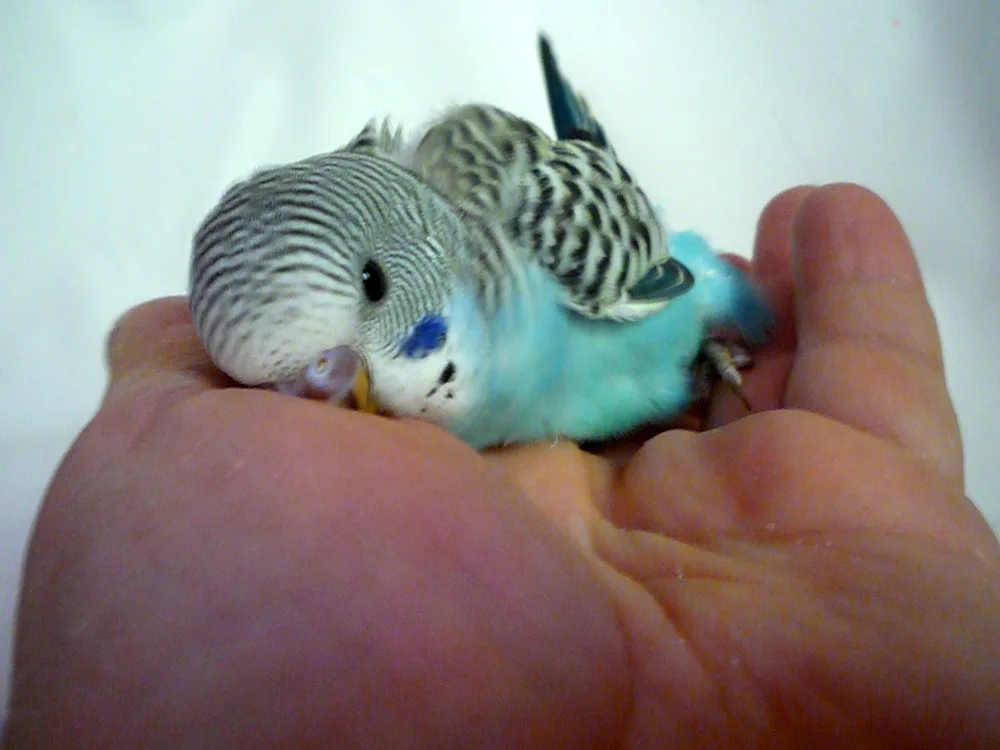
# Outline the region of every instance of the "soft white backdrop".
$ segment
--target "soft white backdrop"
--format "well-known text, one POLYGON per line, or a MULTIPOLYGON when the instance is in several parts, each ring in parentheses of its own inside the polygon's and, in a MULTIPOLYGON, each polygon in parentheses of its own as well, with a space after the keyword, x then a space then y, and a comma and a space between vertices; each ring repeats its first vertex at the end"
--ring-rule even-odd
POLYGON ((261 164, 293 159, 340 145, 376 112, 416 123, 451 102, 489 100, 550 126, 536 56, 536 31, 549 31, 566 72, 587 92, 624 160, 678 226, 696 226, 725 248, 747 254, 759 210, 774 193, 796 183, 853 180, 877 189, 895 206, 914 239, 944 339, 949 381, 960 415, 966 448, 969 493, 1000 528, 997 383, 1000 341, 1000 4, 993 0, 845 0, 835 3, 764 0, 510 1, 504 3, 296 0, 0 0, 0 493, 0 702, 6 703, 5 674, 17 580, 27 534, 45 483, 70 440, 92 414, 104 387, 103 336, 118 314, 146 298, 185 292, 187 252, 193 227, 229 182, 261 164))

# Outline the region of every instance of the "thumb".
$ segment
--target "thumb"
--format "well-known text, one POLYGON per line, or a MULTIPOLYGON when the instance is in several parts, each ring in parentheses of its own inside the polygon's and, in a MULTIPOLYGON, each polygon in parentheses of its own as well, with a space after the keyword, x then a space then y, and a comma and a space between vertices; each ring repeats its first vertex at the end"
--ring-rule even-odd
POLYGON ((213 365, 198 337, 190 316, 186 297, 177 296, 158 299, 143 303, 126 312, 115 324, 107 340, 106 359, 110 375, 108 394, 141 386, 174 384, 199 382, 206 386, 223 384, 228 380, 213 365))

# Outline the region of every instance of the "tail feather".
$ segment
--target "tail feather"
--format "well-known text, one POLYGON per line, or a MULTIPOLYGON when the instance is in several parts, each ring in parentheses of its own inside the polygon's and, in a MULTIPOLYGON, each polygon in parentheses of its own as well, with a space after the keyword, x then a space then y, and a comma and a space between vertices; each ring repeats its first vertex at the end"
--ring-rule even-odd
POLYGON ((602 148, 611 148, 601 124, 591 113, 585 99, 575 91, 569 82, 561 73, 550 42, 544 34, 539 34, 539 50, 549 104, 557 138, 587 140, 602 148))
POLYGON ((695 277, 693 293, 701 298, 712 312, 710 323, 715 326, 735 328, 749 345, 758 346, 766 342, 773 330, 775 319, 773 312, 761 292, 744 272, 730 263, 713 249, 702 236, 692 231, 671 232, 669 239, 672 255, 687 266, 695 277))

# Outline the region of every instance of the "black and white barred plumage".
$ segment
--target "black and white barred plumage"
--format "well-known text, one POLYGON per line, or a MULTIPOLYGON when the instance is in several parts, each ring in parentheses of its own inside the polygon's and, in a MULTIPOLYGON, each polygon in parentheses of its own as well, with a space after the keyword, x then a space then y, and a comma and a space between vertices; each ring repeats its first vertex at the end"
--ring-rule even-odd
POLYGON ((199 331, 218 366, 243 383, 256 384, 289 376, 315 351, 335 320, 389 343, 414 322, 415 312, 444 299, 459 272, 475 282, 487 314, 518 288, 525 263, 537 263, 549 271, 564 289, 566 306, 587 317, 621 320, 641 318, 664 307, 668 297, 635 298, 630 291, 670 257, 665 232, 645 194, 611 152, 582 140, 555 141, 531 123, 490 105, 467 105, 448 111, 408 145, 400 129, 373 120, 344 148, 287 165, 264 169, 230 188, 200 226, 195 236, 190 275, 191 309, 199 331), (379 306, 379 314, 368 316, 361 283, 364 262, 375 257, 393 281, 388 302, 379 306), (310 293, 310 310, 303 310, 303 293, 310 293))
POLYGON ((441 248, 465 247, 467 230, 449 203, 410 173, 390 161, 359 151, 339 150, 289 165, 264 169, 230 188, 203 222, 195 235, 190 270, 190 305, 196 328, 217 366, 244 384, 272 383, 291 376, 331 338, 340 338, 344 330, 354 330, 356 338, 391 345, 422 310, 439 303, 449 292, 462 259, 441 248), (391 281, 384 298, 374 302, 366 298, 365 269, 370 260, 391 281))

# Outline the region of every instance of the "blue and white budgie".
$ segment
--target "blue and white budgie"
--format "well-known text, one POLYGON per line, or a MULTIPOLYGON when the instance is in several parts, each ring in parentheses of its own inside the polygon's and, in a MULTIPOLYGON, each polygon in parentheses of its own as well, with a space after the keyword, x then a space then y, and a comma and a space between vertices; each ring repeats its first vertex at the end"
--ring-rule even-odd
POLYGON ((271 385, 284 392, 343 401, 351 392, 383 413, 431 420, 476 448, 565 437, 577 441, 603 440, 681 415, 701 394, 693 371, 706 354, 737 387, 740 375, 710 335, 719 328, 738 331, 749 344, 763 342, 772 319, 769 309, 743 274, 719 256, 695 232, 668 233, 649 200, 617 158, 586 105, 560 74, 547 42, 541 38, 542 58, 558 138, 552 139, 535 125, 491 105, 466 105, 449 110, 412 139, 374 119, 343 149, 260 171, 230 188, 202 223, 194 238, 190 276, 190 308, 200 337, 216 366, 244 385, 271 385))

